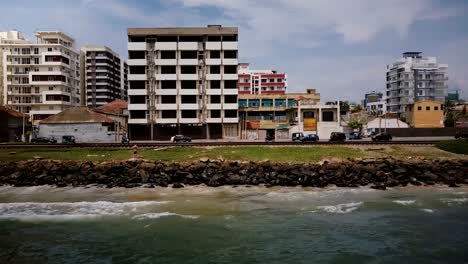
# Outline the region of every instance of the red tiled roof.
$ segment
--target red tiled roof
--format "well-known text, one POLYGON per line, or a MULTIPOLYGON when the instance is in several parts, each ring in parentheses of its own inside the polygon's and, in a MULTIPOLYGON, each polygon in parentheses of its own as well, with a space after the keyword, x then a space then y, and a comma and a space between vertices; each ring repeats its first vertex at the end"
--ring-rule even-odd
POLYGON ((13 116, 14 117, 22 118, 23 116, 23 114, 19 112, 5 106, 0 106, 0 112, 5 112, 9 115, 13 116))
POLYGON ((96 108, 97 111, 99 112, 113 114, 122 114, 123 110, 128 108, 128 104, 126 101, 122 100, 116 100, 114 101, 109 103, 102 106, 96 108))
POLYGON ((102 114, 97 113, 91 110, 86 107, 73 107, 65 110, 55 115, 53 115, 41 121, 40 120, 40 124, 62 124, 83 123, 113 123, 114 121, 102 114))

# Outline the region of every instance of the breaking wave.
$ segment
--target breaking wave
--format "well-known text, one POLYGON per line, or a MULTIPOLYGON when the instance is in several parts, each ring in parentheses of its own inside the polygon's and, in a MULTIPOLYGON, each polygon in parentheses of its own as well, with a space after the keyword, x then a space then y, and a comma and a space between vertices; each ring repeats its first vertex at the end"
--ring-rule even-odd
POLYGON ((445 198, 441 199, 441 201, 449 205, 456 204, 462 204, 468 202, 468 198, 464 198, 466 197, 462 198, 445 198))
POLYGON ((170 212, 162 212, 158 213, 147 213, 133 216, 132 219, 136 220, 155 219, 162 218, 160 217, 176 216, 188 219, 196 219, 200 217, 201 216, 195 215, 183 215, 170 212))
POLYGON ((319 206, 316 208, 320 210, 328 213, 341 214, 349 213, 358 209, 361 204, 362 206, 363 202, 353 202, 351 203, 347 203, 335 205, 319 206))
POLYGON ((401 205, 410 205, 416 203, 416 200, 393 200, 393 202, 401 205))

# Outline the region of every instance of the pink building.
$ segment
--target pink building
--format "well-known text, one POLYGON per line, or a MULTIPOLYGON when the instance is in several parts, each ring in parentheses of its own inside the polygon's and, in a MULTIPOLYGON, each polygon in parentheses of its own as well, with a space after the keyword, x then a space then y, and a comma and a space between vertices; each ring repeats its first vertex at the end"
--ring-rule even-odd
POLYGON ((251 70, 248 63, 240 63, 238 67, 238 74, 239 80, 238 82, 239 94, 285 94, 287 87, 287 75, 284 73, 278 73, 274 70, 251 70))

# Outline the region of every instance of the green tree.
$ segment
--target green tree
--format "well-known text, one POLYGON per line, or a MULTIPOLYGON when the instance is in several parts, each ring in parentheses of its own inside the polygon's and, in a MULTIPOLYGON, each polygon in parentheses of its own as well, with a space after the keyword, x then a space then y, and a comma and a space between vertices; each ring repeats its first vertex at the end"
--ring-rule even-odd
POLYGON ((454 127, 454 123, 455 123, 453 114, 452 112, 448 112, 445 118, 444 123, 445 127, 454 127))
POLYGON ((356 107, 355 105, 351 111, 353 113, 361 112, 363 109, 364 108, 360 105, 356 105, 356 107))
POLYGON ((363 124, 358 120, 352 120, 348 122, 348 126, 354 130, 355 129, 359 129, 360 132, 363 126, 363 124))

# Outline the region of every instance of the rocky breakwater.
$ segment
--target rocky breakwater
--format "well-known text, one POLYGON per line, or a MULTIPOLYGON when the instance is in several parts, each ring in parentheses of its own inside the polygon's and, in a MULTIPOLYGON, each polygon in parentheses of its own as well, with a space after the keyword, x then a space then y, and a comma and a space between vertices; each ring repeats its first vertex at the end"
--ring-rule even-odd
POLYGON ((146 187, 163 186, 182 187, 186 185, 198 185, 202 184, 215 187, 223 185, 247 185, 325 187, 331 185, 342 187, 370 186, 377 189, 385 189, 389 187, 413 185, 427 185, 442 184, 454 187, 460 184, 468 184, 468 160, 436 160, 421 159, 399 160, 388 158, 380 159, 352 159, 336 161, 325 161, 318 163, 276 163, 268 161, 256 162, 245 162, 202 159, 198 161, 183 163, 178 163, 158 161, 134 160, 107 162, 73 161, 43 160, 33 160, 14 162, 0 162, 0 185, 27 186, 45 185, 68 186, 79 186, 96 185, 104 187, 146 187))

